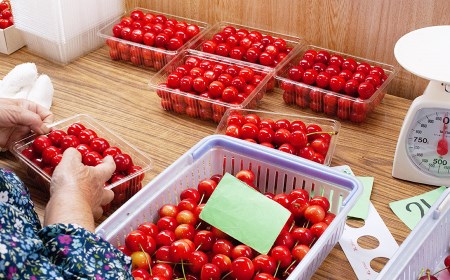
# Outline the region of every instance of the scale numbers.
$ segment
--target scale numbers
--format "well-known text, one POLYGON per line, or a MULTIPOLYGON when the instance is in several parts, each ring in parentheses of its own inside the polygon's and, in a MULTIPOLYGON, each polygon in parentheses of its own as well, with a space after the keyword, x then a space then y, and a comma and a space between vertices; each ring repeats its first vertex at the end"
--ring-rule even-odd
POLYGON ((419 169, 428 174, 440 177, 450 177, 450 155, 449 151, 450 133, 450 111, 430 108, 425 108, 418 111, 411 125, 406 142, 407 153, 409 158, 419 169))

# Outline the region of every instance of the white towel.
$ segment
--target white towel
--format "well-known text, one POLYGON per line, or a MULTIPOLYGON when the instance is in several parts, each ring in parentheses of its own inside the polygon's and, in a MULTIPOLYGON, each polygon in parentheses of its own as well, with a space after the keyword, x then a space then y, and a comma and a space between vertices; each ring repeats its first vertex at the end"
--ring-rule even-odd
POLYGON ((37 69, 35 63, 24 63, 19 65, 18 65, 7 74, 0 83, 0 98, 21 98, 30 100, 48 109, 51 108, 54 90, 51 80, 47 75, 38 75, 37 69))

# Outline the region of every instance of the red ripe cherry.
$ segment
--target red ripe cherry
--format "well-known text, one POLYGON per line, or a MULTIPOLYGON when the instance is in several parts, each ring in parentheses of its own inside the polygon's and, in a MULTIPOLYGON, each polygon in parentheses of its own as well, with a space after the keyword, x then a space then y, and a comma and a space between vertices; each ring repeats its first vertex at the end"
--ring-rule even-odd
POLYGON ((193 188, 189 188, 184 190, 183 190, 180 195, 180 199, 182 200, 186 199, 190 199, 196 203, 198 204, 200 202, 200 198, 201 198, 200 194, 197 189, 193 188))
POLYGON ((266 52, 262 52, 259 58, 259 61, 261 65, 267 66, 271 66, 273 65, 275 61, 274 57, 270 54, 266 52))
POLYGON ((217 265, 222 273, 228 273, 232 268, 232 262, 229 256, 227 256, 223 254, 217 254, 213 256, 211 260, 211 263, 217 265))
MULTIPOLYGON (((273 130, 269 128, 264 127, 260 129, 258 135, 258 141, 260 144, 263 143, 271 143, 273 139, 274 135, 275 134, 273 130)), ((273 145, 272 146, 273 148, 273 145)))
POLYGON ((285 268, 289 266, 292 261, 292 256, 290 250, 285 246, 274 246, 270 252, 270 256, 278 263, 281 268, 285 268))
POLYGON ((222 56, 228 56, 231 49, 229 45, 225 43, 220 43, 218 44, 217 45, 215 51, 216 54, 222 56))
POLYGON ((276 278, 270 274, 266 273, 259 273, 254 276, 253 280, 273 280, 278 279, 276 278))
POLYGON ((73 135, 66 135, 61 139, 60 146, 61 150, 64 151, 68 148, 71 147, 76 148, 79 144, 80 146, 80 142, 77 136, 73 135))
POLYGON ((159 232, 158 232, 155 238, 156 243, 159 247, 162 246, 170 246, 176 239, 175 234, 173 231, 169 230, 163 230, 159 232))
POLYGON ((295 227, 291 232, 291 234, 294 240, 299 244, 304 244, 310 246, 314 240, 314 235, 309 228, 301 227, 295 227))
POLYGON ((311 147, 307 146, 302 148, 298 151, 297 155, 303 158, 307 159, 312 160, 315 154, 314 150, 311 147))
POLYGON ((248 246, 243 244, 239 244, 232 249, 231 253, 231 257, 232 259, 236 259, 240 257, 246 257, 250 259, 254 258, 253 257, 253 250, 248 246))
MULTIPOLYGON (((179 224, 186 224, 195 225, 197 222, 197 218, 193 212, 189 210, 181 210, 176 216, 176 222, 179 224)), ((175 230, 174 228, 173 230, 175 230)))
POLYGON ((200 31, 200 29, 197 25, 191 24, 190 24, 186 27, 186 31, 185 32, 188 38, 188 39, 192 38, 197 35, 200 31))
POLYGON ((179 262, 182 260, 187 260, 190 255, 195 249, 194 245, 192 241, 187 239, 181 239, 173 242, 170 246, 170 254, 172 262, 179 262))
POLYGON ((208 251, 212 249, 214 244, 216 241, 216 239, 212 232, 207 230, 199 230, 194 237, 194 243, 197 250, 206 251, 208 251))
POLYGON ((309 202, 303 198, 299 198, 301 197, 297 198, 296 198, 289 203, 287 207, 290 211, 293 214, 294 218, 300 218, 304 216, 305 209, 306 210, 309 206, 309 202))
POLYGON ((43 151, 43 150, 52 145, 52 141, 46 136, 45 135, 41 135, 37 137, 36 137, 33 142, 32 145, 33 149, 37 154, 41 154, 43 151))
POLYGON ((447 271, 449 271, 450 273, 450 255, 448 255, 444 260, 444 264, 447 269, 447 271))
POLYGON ((154 223, 148 222, 144 222, 138 226, 137 229, 138 230, 142 231, 145 234, 150 236, 155 237, 156 235, 159 231, 157 227, 154 223))
POLYGON ((101 163, 102 161, 102 157, 98 152, 92 151, 91 152, 87 152, 82 158, 83 165, 84 164, 88 166, 95 166, 101 163))
POLYGON ((320 50, 322 51, 318 51, 315 57, 314 61, 317 62, 322 63, 326 65, 330 64, 329 63, 330 55, 328 51, 320 50))
POLYGON ((141 246, 144 247, 145 245, 144 243, 147 241, 146 236, 142 231, 136 230, 132 230, 125 238, 125 244, 126 246, 131 252, 142 251, 141 246))
POLYGON ((256 140, 258 137, 259 130, 257 126, 258 125, 256 125, 252 123, 245 123, 241 128, 241 138, 244 139, 252 139, 256 140))
POLYGON ((170 38, 168 42, 167 43, 167 49, 173 51, 177 50, 183 46, 184 42, 183 38, 178 36, 176 36, 171 38, 170 38))
POLYGON ((232 270, 231 275, 237 279, 244 280, 250 280, 253 278, 255 271, 254 266, 252 262, 249 258, 244 257, 240 257, 232 261, 232 270))
POLYGON ((139 269, 143 269, 148 268, 151 262, 151 258, 149 254, 145 252, 140 251, 136 251, 131 254, 131 264, 132 270, 139 269))
POLYGON ((370 74, 368 75, 367 75, 365 80, 363 81, 368 82, 369 82, 373 84, 375 87, 381 84, 381 80, 379 76, 378 75, 370 74))
POLYGON ((323 222, 324 222, 328 225, 330 225, 332 221, 333 221, 336 216, 336 215, 330 212, 328 212, 329 213, 326 213, 324 220, 323 218, 323 222))
POLYGON ((217 186, 217 183, 213 180, 209 179, 205 179, 201 181, 200 181, 197 187, 198 190, 201 197, 202 197, 201 201, 204 201, 208 199, 211 195, 217 186))
POLYGON ((264 128, 268 128, 272 130, 275 130, 275 122, 271 119, 265 119, 261 120, 259 125, 260 129, 264 128))
POLYGON ((244 55, 246 52, 245 48, 244 48, 240 46, 236 46, 231 49, 229 53, 229 57, 235 59, 239 60, 243 60, 244 55))
POLYGON ((285 143, 288 143, 290 140, 291 133, 289 130, 281 128, 282 129, 279 129, 275 132, 273 142, 275 145, 280 146, 285 143))
POLYGON ((303 77, 304 69, 300 66, 293 66, 293 67, 289 69, 288 74, 289 79, 291 79, 298 82, 301 81, 302 77, 303 77))
POLYGON ((86 153, 91 152, 92 150, 90 146, 86 144, 79 144, 76 148, 80 154, 84 157, 86 153))
POLYGON ((110 147, 109 147, 103 151, 102 155, 104 156, 102 157, 105 157, 109 155, 113 157, 118 154, 122 153, 122 152, 118 147, 112 146, 110 147))
POLYGON ((59 147, 61 142, 61 139, 68 134, 65 131, 61 130, 54 130, 50 132, 47 137, 52 141, 53 145, 59 147))
POLYGON ((302 79, 302 82, 306 84, 311 85, 315 83, 317 75, 318 75, 317 71, 313 69, 308 69, 304 71, 302 79))
POLYGON ((215 241, 212 247, 212 250, 214 254, 223 254, 229 256, 231 256, 231 252, 233 248, 233 244, 229 240, 225 239, 219 239, 215 241))
POLYGON ((222 100, 225 102, 232 103, 236 101, 237 97, 237 96, 239 92, 237 88, 233 86, 229 86, 225 88, 222 93, 222 100))
POLYGON ((202 51, 205 52, 214 54, 217 46, 217 43, 211 40, 206 40, 208 41, 203 42, 202 47, 202 51))
POLYGON ((292 145, 288 143, 285 143, 281 145, 278 148, 279 151, 285 152, 291 154, 295 154, 295 149, 292 145))
POLYGON ((354 59, 350 58, 346 58, 342 63, 341 68, 343 70, 348 70, 352 72, 355 72, 357 67, 357 63, 354 59))
POLYGON ((159 217, 163 217, 167 216, 175 218, 177 215, 179 211, 177 206, 172 204, 164 204, 159 210, 159 217))
POLYGON ((49 146, 42 151, 42 159, 45 164, 49 165, 54 157, 60 154, 61 154, 61 150, 58 148, 54 146, 49 146))
POLYGON ((226 129, 225 134, 226 135, 236 138, 241 138, 242 133, 241 131, 241 127, 236 125, 228 125, 226 129))
POLYGON ((313 224, 310 229, 313 234, 316 238, 318 238, 324 233, 328 226, 327 224, 323 222, 318 222, 320 223, 313 224))
POLYGON ((234 176, 238 179, 251 186, 255 185, 254 184, 255 178, 255 174, 250 170, 241 170, 234 176))
POLYGON ((255 270, 260 272, 265 273, 272 275, 275 273, 277 265, 276 261, 270 256, 262 254, 257 256, 252 260, 253 264, 254 264, 255 270))
POLYGON ((294 247, 291 252, 294 259, 298 261, 301 261, 306 255, 309 252, 310 248, 308 245, 301 244, 294 247))
POLYGON ((369 82, 362 82, 358 87, 359 98, 364 99, 369 99, 374 94, 376 89, 375 88, 373 84, 369 82))
POLYGON ((187 261, 188 261, 190 265, 188 266, 190 271, 193 273, 200 273, 201 270, 203 266, 204 265, 208 263, 208 256, 202 251, 197 250, 192 252, 191 253, 188 257, 187 261))
POLYGON ((219 267, 216 265, 211 263, 207 263, 202 266, 200 274, 200 280, 220 280, 221 278, 221 273, 219 267))
POLYGON ((245 123, 245 119, 243 115, 239 114, 231 114, 227 119, 227 125, 235 125, 240 127, 241 126, 245 123))
POLYGON ((285 246, 291 250, 294 245, 294 240, 292 236, 289 231, 282 231, 278 236, 274 244, 274 246, 278 246, 282 245, 285 246))
POLYGON ((354 73, 349 70, 342 70, 338 75, 342 77, 347 81, 351 79, 353 75, 353 74, 354 73))
POLYGON ((81 131, 86 129, 85 126, 80 123, 74 123, 68 127, 67 132, 68 135, 73 135, 78 136, 81 131))
MULTIPOLYGON (((152 278, 153 277, 161 277, 161 279, 172 279, 173 275, 173 267, 166 263, 158 263, 154 265, 153 265, 151 269, 152 278)), ((150 280, 155 280, 154 278, 150 280)))
POLYGON ((346 82, 344 78, 340 76, 334 76, 330 78, 330 80, 329 85, 332 91, 333 90, 335 92, 340 92, 344 87, 346 82))
POLYGON ((78 136, 79 139, 81 144, 90 144, 91 140, 97 137, 97 135, 94 130, 89 129, 85 129, 80 132, 78 136))
POLYGON ((101 154, 108 148, 110 147, 110 146, 107 140, 103 139, 105 138, 96 137, 91 140, 90 144, 89 144, 92 150, 97 152, 101 154))
POLYGON ((283 193, 279 193, 274 196, 273 200, 278 203, 284 207, 288 209, 291 202, 291 201, 287 194, 283 193))
POLYGON ((302 148, 306 146, 308 142, 308 139, 306 135, 306 132, 301 130, 295 130, 297 131, 293 131, 290 135, 289 142, 293 147, 297 149, 302 148))
POLYGON ((177 240, 178 239, 186 239, 193 240, 193 239, 195 235, 195 229, 193 225, 189 224, 181 224, 177 226, 174 231, 177 240))
POLYGON ((318 205, 309 205, 305 210, 304 214, 305 218, 312 222, 313 224, 321 222, 324 218, 326 213, 322 207, 318 205))
POLYGON ((328 212, 330 208, 330 203, 328 199, 326 197, 322 196, 313 196, 315 197, 311 198, 310 203, 312 205, 318 205, 322 207, 325 212, 328 212))
POLYGON ((127 171, 133 164, 133 162, 128 154, 118 154, 113 157, 113 158, 116 165, 116 171, 127 171))
POLYGON ((205 77, 200 76, 195 78, 194 78, 192 82, 192 86, 195 91, 199 93, 205 92, 208 87, 207 81, 205 77))
POLYGON ((329 60, 328 63, 330 65, 335 65, 340 67, 342 64, 344 60, 342 56, 336 54, 332 54, 334 55, 331 55, 329 60))
POLYGON ((289 194, 289 196, 291 200, 292 201, 297 198, 301 198, 307 201, 309 200, 309 192, 303 189, 293 189, 289 194))
MULTIPOLYGON (((339 75, 340 72, 341 74, 341 70, 338 66, 334 65, 330 65, 326 67, 325 70, 326 73, 330 74, 330 76, 334 76, 339 75)), ((350 73, 350 77, 352 75, 351 71, 350 73)), ((347 71, 349 70, 344 70, 347 71)), ((346 79, 345 76, 344 78, 346 79)))
POLYGON ((316 152, 324 156, 326 156, 327 153, 329 148, 329 142, 324 139, 325 138, 318 138, 314 139, 310 144, 310 145, 314 150, 316 152))
POLYGON ((330 83, 331 75, 329 73, 325 72, 321 72, 317 75, 316 80, 316 85, 321 88, 326 88, 330 83))
POLYGON ((261 54, 261 51, 258 49, 254 47, 249 47, 251 48, 248 48, 244 56, 246 61, 254 63, 258 63, 257 62, 261 54))

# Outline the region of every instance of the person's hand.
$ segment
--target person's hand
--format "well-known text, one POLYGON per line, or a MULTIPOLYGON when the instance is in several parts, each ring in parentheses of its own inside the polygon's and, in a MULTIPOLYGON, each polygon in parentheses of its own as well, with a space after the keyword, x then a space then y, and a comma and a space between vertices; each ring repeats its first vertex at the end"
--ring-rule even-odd
POLYGON ((0 148, 9 148, 13 142, 21 139, 28 135, 32 131, 38 134, 45 134, 51 130, 47 126, 53 122, 53 115, 50 111, 39 105, 30 101, 22 99, 12 99, 0 98, 0 148))
POLYGON ((101 217, 103 213, 102 207, 112 201, 114 194, 112 190, 104 189, 104 184, 112 175, 115 170, 115 164, 113 158, 110 156, 105 157, 102 163, 94 167, 83 165, 81 155, 75 148, 68 148, 63 154, 63 158, 53 173, 50 188, 50 192, 51 198, 46 210, 45 220, 44 224, 63 223, 76 223, 90 230, 94 230, 94 222, 92 218, 97 219, 101 217))

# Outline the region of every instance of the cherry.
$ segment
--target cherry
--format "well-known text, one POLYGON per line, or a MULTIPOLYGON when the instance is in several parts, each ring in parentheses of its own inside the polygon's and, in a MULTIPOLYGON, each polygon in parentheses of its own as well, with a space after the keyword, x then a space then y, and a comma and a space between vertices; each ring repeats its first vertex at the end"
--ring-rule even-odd
POLYGON ((250 280, 253 278, 255 271, 254 265, 250 259, 246 257, 240 257, 232 261, 232 270, 231 275, 234 277, 238 279, 245 280, 250 280))
POLYGON ((216 265, 211 263, 207 263, 202 266, 200 274, 200 280, 220 280, 221 277, 221 273, 219 267, 216 265))
POLYGON ((255 269, 255 271, 269 274, 274 275, 277 267, 277 264, 274 258, 268 255, 261 254, 261 255, 256 256, 252 261, 254 265, 255 269))

